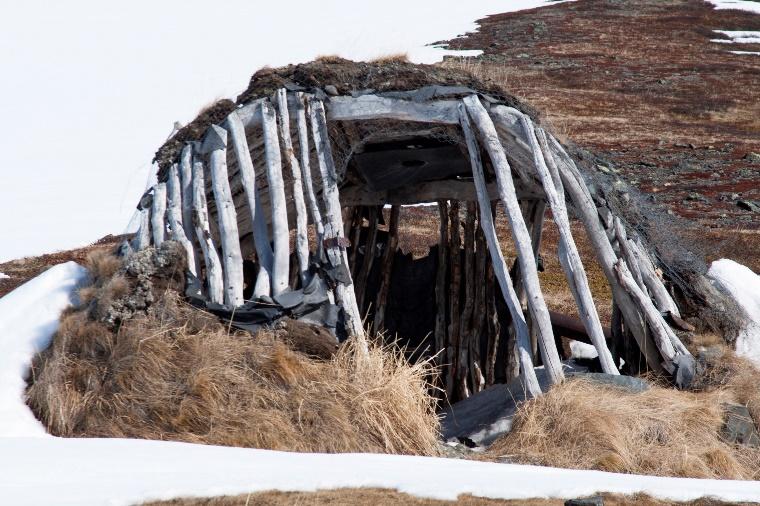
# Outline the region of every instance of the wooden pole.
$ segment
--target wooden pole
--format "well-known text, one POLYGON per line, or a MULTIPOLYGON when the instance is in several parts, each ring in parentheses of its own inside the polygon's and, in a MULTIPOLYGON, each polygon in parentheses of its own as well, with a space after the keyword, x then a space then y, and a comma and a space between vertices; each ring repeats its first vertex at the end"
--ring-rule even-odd
POLYGON ((460 206, 458 201, 451 201, 449 209, 449 223, 450 227, 449 238, 449 257, 450 270, 449 293, 449 315, 448 338, 446 346, 446 357, 448 366, 446 380, 446 390, 450 399, 454 393, 456 373, 459 367, 457 360, 457 351, 460 346, 460 297, 461 275, 461 242, 459 210, 460 206))
POLYGON ((182 208, 182 221, 185 234, 189 241, 193 250, 193 255, 195 262, 195 272, 197 276, 200 276, 202 264, 201 261, 202 252, 199 252, 199 243, 195 235, 193 223, 193 201, 192 178, 192 171, 193 145, 189 143, 184 146, 181 155, 179 169, 179 174, 181 190, 182 208))
POLYGON ((625 261, 635 281, 642 290, 646 290, 646 287, 643 281, 639 264, 631 245, 628 240, 626 231, 620 219, 616 215, 613 219, 613 225, 621 256, 625 261))
POLYGON ((245 192, 249 211, 251 218, 254 246, 258 262, 258 271, 253 293, 253 298, 271 295, 271 281, 273 265, 273 253, 270 242, 266 217, 263 210, 259 196, 255 170, 246 137, 244 125, 237 111, 233 111, 227 118, 224 125, 229 132, 232 145, 238 163, 241 182, 245 192))
POLYGON ((180 182, 178 168, 177 164, 173 164, 170 169, 168 176, 167 184, 169 200, 168 209, 168 216, 172 239, 181 243, 186 251, 188 269, 195 277, 197 275, 195 256, 194 248, 188 237, 184 227, 182 210, 183 206, 180 182))
POLYGON ((153 239, 153 246, 159 248, 164 241, 166 225, 165 217, 166 211, 166 187, 165 183, 159 183, 154 186, 151 214, 151 224, 153 239))
POLYGON ((448 312, 447 299, 449 286, 447 282, 448 270, 448 252, 449 246, 448 233, 449 229, 448 206, 448 201, 438 201, 439 220, 439 230, 438 261, 435 290, 436 302, 435 339, 436 347, 435 351, 438 355, 439 364, 445 362, 446 358, 445 352, 447 331, 447 316, 448 312))
POLYGON ((549 313, 539 283, 536 261, 533 252, 530 236, 520 210, 511 175, 511 170, 494 125, 476 94, 462 99, 467 111, 485 144, 485 148, 491 159, 496 175, 500 197, 504 205, 509 221, 518 255, 519 263, 528 295, 529 309, 536 324, 542 358, 549 379, 552 384, 560 383, 564 378, 561 361, 556 347, 549 313))
POLYGON ((364 330, 354 291, 351 285, 353 284, 348 266, 348 260, 345 247, 341 245, 343 238, 343 228, 341 206, 338 189, 338 177, 336 172, 329 139, 323 104, 320 100, 312 99, 309 103, 309 111, 312 130, 323 187, 323 198, 325 202, 326 214, 325 221, 331 225, 330 235, 325 229, 325 240, 330 242, 330 246, 326 248, 328 257, 333 266, 337 267, 342 263, 346 270, 347 282, 338 284, 336 288, 336 297, 346 313, 346 322, 348 332, 356 337, 363 349, 367 349, 364 330))
POLYGON ((397 251, 399 237, 398 232, 401 206, 396 205, 391 207, 388 228, 388 240, 383 255, 381 266, 381 280, 376 301, 375 310, 374 326, 375 332, 380 332, 384 330, 385 326, 385 317, 386 307, 390 285, 394 259, 397 251))
POLYGON ((292 192, 296 216, 296 231, 295 244, 298 263, 298 270, 302 286, 306 286, 308 281, 309 263, 309 249, 307 233, 308 218, 304 196, 301 167, 293 149, 290 127, 290 118, 288 107, 286 90, 282 88, 277 91, 277 100, 279 116, 280 137, 282 138, 287 161, 291 170, 292 182, 292 192))
MULTIPOLYGON (((475 253, 475 261, 473 279, 475 293, 474 294, 471 335, 469 340, 470 344, 470 362, 479 366, 479 371, 484 372, 483 379, 487 382, 488 370, 488 362, 482 363, 481 345, 486 325, 487 306, 486 301, 486 287, 488 282, 487 253, 483 232, 476 222, 474 231, 475 241, 474 247, 475 253)), ((479 384, 474 376, 475 372, 473 369, 473 392, 475 393, 483 389, 474 387, 479 384)), ((477 207, 475 207, 476 220, 478 215, 477 207)), ((488 347, 486 353, 488 357, 488 347)))
POLYGON ((309 208, 316 233, 316 251, 318 258, 323 248, 322 241, 324 234, 324 227, 318 201, 315 194, 310 166, 310 155, 308 135, 308 130, 306 118, 306 107, 304 103, 304 98, 301 92, 296 92, 296 120, 298 133, 300 152, 300 164, 302 172, 302 181, 305 188, 305 194, 307 203, 309 208))
POLYGON ((282 164, 280 146, 277 131, 277 119, 274 111, 268 100, 261 103, 263 135, 265 143, 265 155, 268 184, 271 207, 273 242, 274 246, 273 250, 274 256, 271 282, 273 295, 279 295, 288 289, 289 271, 289 233, 284 183, 282 173, 282 164))
POLYGON ((669 312, 680 318, 680 312, 676 304, 664 284, 662 280, 657 274, 651 259, 640 242, 630 239, 628 241, 639 268, 639 272, 644 284, 648 289, 658 309, 662 312, 669 312))
MULTIPOLYGON (((357 295, 357 303, 360 311, 365 315, 368 309, 365 305, 365 295, 368 280, 374 261, 377 240, 378 220, 378 208, 373 206, 369 208, 368 232, 365 243, 365 247, 362 265, 357 275, 354 285, 354 290, 357 295)), ((354 247, 358 247, 357 243, 354 247)))
POLYGON ((473 347, 472 343, 475 338, 473 334, 473 314, 476 288, 475 269, 475 221, 477 205, 475 202, 467 202, 467 212, 464 229, 464 274, 463 278, 465 285, 464 303, 460 321, 458 355, 457 361, 458 365, 457 382, 460 398, 467 398, 470 394, 467 384, 468 376, 472 376, 472 385, 473 391, 477 391, 479 380, 475 374, 475 362, 471 351, 473 347))
POLYGON ((213 193, 216 202, 219 230, 223 254, 224 300, 225 305, 236 307, 243 304, 243 290, 244 284, 243 263, 239 240, 236 211, 229 184, 227 165, 227 130, 216 125, 211 125, 207 131, 201 151, 209 154, 209 162, 213 193))
POLYGON ((472 166, 474 183, 477 191, 480 214, 480 224, 486 239, 491 256, 493 268, 504 298, 512 317, 512 323, 516 328, 521 373, 524 386, 531 397, 536 397, 542 393, 536 377, 529 349, 530 344, 527 326, 523 312, 513 286, 503 257, 494 226, 491 211, 491 206, 486 190, 485 179, 480 154, 480 148, 471 128, 466 106, 462 105, 460 109, 460 123, 466 140, 472 166))
POLYGON ((192 169, 193 209, 193 223, 195 228, 196 236, 199 241, 204 257, 208 290, 208 296, 211 302, 219 304, 224 304, 224 287, 221 261, 218 256, 210 231, 205 188, 205 180, 203 163, 198 159, 194 159, 192 169))
POLYGON ((552 172, 558 175, 558 169, 549 149, 543 130, 536 130, 531 120, 524 113, 520 119, 532 150, 537 173, 546 193, 560 237, 559 246, 559 259, 579 310, 579 315, 598 354, 602 369, 605 373, 615 375, 619 373, 606 342, 603 329, 597 312, 586 274, 571 231, 569 219, 565 203, 564 191, 560 181, 558 188, 547 164, 553 168, 552 172))
POLYGON ((134 240, 134 249, 137 251, 144 249, 150 246, 151 235, 150 224, 150 208, 145 208, 140 209, 140 225, 134 240))

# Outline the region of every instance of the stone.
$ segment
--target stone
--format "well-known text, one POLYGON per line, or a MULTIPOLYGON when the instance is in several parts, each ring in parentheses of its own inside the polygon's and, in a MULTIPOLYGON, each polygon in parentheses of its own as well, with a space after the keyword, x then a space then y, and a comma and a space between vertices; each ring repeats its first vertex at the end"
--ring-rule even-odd
POLYGON ((739 404, 723 404, 726 411, 726 417, 721 432, 722 436, 730 443, 735 444, 740 444, 752 447, 760 447, 760 435, 757 430, 755 424, 747 407, 739 404))
POLYGON ((333 85, 326 85, 325 87, 324 85, 324 90, 328 95, 333 96, 338 96, 339 94, 337 87, 333 85))
POLYGON ((744 160, 746 160, 752 163, 760 163, 760 153, 750 152, 745 155, 744 160))
POLYGON ((760 205, 753 201, 747 200, 737 200, 736 203, 739 208, 745 210, 756 213, 760 213, 760 205))
POLYGON ((569 499, 564 502, 564 506, 604 506, 604 500, 602 496, 590 496, 592 497, 573 499, 569 499))

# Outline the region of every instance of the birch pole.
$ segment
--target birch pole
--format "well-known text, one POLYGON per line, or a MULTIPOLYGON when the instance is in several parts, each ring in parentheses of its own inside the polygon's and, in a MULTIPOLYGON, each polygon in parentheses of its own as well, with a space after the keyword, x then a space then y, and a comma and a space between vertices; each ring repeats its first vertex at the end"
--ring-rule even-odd
POLYGON ((164 241, 166 225, 165 219, 166 209, 166 187, 165 183, 157 183, 154 187, 151 214, 151 224, 153 239, 153 246, 158 249, 164 241))
POLYGON ((536 377, 530 352, 530 343, 527 324, 518 298, 513 286, 498 240, 492 217, 491 206, 486 187, 482 163, 480 156, 480 148, 472 130, 465 106, 460 106, 460 119, 471 162, 480 211, 480 224, 483 231, 492 260, 493 268, 506 303, 512 318, 512 322, 516 331, 520 368, 523 384, 531 397, 537 397, 542 393, 536 377))
POLYGON ((233 149, 238 163, 241 182, 245 191, 248 207, 251 217, 254 246, 258 260, 259 268, 253 292, 253 297, 269 296, 271 292, 271 274, 273 266, 273 252, 270 243, 267 222, 260 201, 256 179, 256 174, 247 140, 243 123, 237 111, 233 111, 226 119, 224 126, 229 131, 233 149))
POLYGON ((150 208, 145 207, 140 209, 140 226, 134 240, 134 249, 138 251, 148 247, 150 244, 151 235, 150 226, 150 208))
POLYGON ((346 323, 348 331, 359 339, 361 349, 366 351, 367 347, 364 330, 354 291, 352 285, 351 275, 348 269, 348 258, 345 248, 340 244, 343 237, 343 224, 337 177, 328 134, 323 104, 320 100, 312 99, 309 103, 309 111, 313 137, 323 186, 323 198, 325 202, 326 214, 325 221, 331 225, 331 235, 324 240, 331 240, 331 246, 327 248, 328 257, 335 268, 342 263, 345 268, 346 283, 338 283, 336 289, 336 297, 343 307, 346 314, 346 323))
POLYGON ((209 224, 205 185, 205 179, 203 163, 199 159, 193 160, 192 171, 193 223, 195 228, 195 232, 203 253, 206 269, 208 296, 211 302, 219 304, 224 304, 224 289, 222 269, 222 265, 212 238, 209 224))
POLYGON ((307 123, 306 118, 306 106, 304 102, 304 98, 302 92, 296 92, 296 120, 299 140, 300 164, 302 172, 302 180, 305 190, 306 198, 314 225, 316 233, 316 248, 317 256, 321 257, 320 253, 323 247, 322 242, 324 235, 324 227, 318 201, 315 194, 310 165, 310 154, 307 123))
POLYGON ((181 243, 185 249, 187 258, 187 269, 195 276, 197 276, 195 254, 193 247, 185 231, 182 212, 182 199, 180 182, 177 164, 173 164, 170 168, 167 181, 168 195, 168 216, 172 239, 181 243))
POLYGON ((269 101, 263 101, 261 105, 263 136, 265 143, 265 158, 271 207, 271 217, 274 251, 271 285, 273 295, 279 295, 288 289, 289 275, 289 234, 284 182, 282 175, 282 162, 277 129, 277 119, 274 111, 269 101))
POLYGON ((199 243, 195 236, 193 222, 193 198, 192 181, 193 145, 189 143, 182 149, 179 167, 179 172, 182 206, 181 205, 182 217, 182 222, 185 234, 189 241, 193 250, 193 255, 195 263, 195 272, 198 277, 201 271, 201 263, 198 252, 197 247, 199 243))
POLYGON ((227 131, 216 125, 211 125, 208 130, 204 139, 202 151, 209 154, 209 159, 212 187, 217 209, 217 215, 222 246, 224 270, 224 304, 235 307, 243 305, 243 287, 244 281, 242 256, 240 246, 236 212, 230 189, 226 159, 227 131))
POLYGON ((509 221, 518 255, 519 264, 528 298, 529 309, 536 325, 542 358, 549 378, 552 384, 560 383, 564 378, 561 361, 556 347, 549 313, 540 287, 536 262, 531 243, 530 235, 525 224, 516 195, 509 165, 495 127, 488 114, 476 95, 470 95, 462 100, 468 113, 485 144, 485 148, 491 159, 496 176, 500 197, 504 205, 509 221))
POLYGON ((618 375, 619 372, 605 339, 604 332, 594 302, 585 271, 572 234, 563 191, 556 164, 549 151, 544 132, 536 129, 530 120, 522 113, 520 120, 533 153, 535 167, 553 213, 554 220, 560 234, 559 249, 559 258, 579 310, 579 314, 592 343, 596 348, 603 371, 608 374, 618 375), (552 172, 556 174, 556 178, 552 176, 552 172))
POLYGON ((277 100, 279 116, 279 129, 292 178, 292 192, 296 216, 296 233, 295 242, 301 285, 305 286, 308 281, 309 259, 309 250, 307 232, 308 219, 304 195, 300 164, 295 154, 292 142, 290 127, 290 118, 287 100, 287 91, 281 87, 277 92, 277 100))

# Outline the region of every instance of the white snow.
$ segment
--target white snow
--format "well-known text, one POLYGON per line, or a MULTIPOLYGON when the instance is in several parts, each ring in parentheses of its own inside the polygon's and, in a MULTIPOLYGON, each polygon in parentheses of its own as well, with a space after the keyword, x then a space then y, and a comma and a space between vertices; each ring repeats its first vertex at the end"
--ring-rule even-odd
POLYGON ((264 490, 307 491, 352 487, 376 487, 394 489, 423 497, 451 499, 466 493, 484 497, 510 499, 541 497, 573 498, 603 492, 625 494, 646 493, 662 499, 691 500, 708 495, 728 501, 760 501, 759 482, 668 478, 437 458, 367 454, 306 454, 202 445, 164 441, 41 437, 45 432, 22 401, 24 382, 33 354, 47 345, 56 329, 60 313, 73 299, 76 287, 86 276, 86 270, 72 262, 54 267, 0 299, 0 497, 5 505, 126 505, 152 500, 251 493, 264 490))
POLYGON ((731 40, 721 39, 711 39, 711 42, 724 43, 760 43, 760 31, 739 31, 719 30, 715 30, 716 33, 720 33, 727 36, 731 40))
POLYGON ((593 345, 573 340, 569 342, 572 358, 579 359, 593 359, 598 357, 598 353, 596 349, 593 345))
POLYGON ((760 483, 743 481, 667 478, 436 458, 367 454, 305 454, 142 440, 108 439, 13 438, 0 440, 0 495, 7 504, 21 505, 40 504, 73 505, 127 505, 149 500, 245 493, 268 490, 305 491, 351 487, 375 487, 395 489, 418 496, 451 500, 466 492, 488 498, 518 499, 541 497, 571 498, 590 495, 601 491, 624 494, 644 492, 663 499, 692 500, 707 495, 729 501, 760 501, 760 483))
POLYGON ((738 304, 744 311, 749 319, 747 326, 736 339, 736 349, 737 353, 750 359, 760 366, 760 276, 747 267, 729 259, 721 259, 713 262, 708 272, 708 276, 718 288, 723 290, 735 299, 738 304))
POLYGON ((37 277, 24 284, 0 299, 0 437, 19 436, 46 436, 45 430, 26 405, 23 398, 27 377, 34 354, 46 348, 58 326, 60 313, 72 303, 76 287, 86 276, 86 269, 73 262, 55 265, 37 277))
POLYGON ((760 52, 742 51, 729 51, 730 53, 740 55, 760 55, 760 52))
POLYGON ((732 9, 743 10, 760 14, 760 3, 750 0, 707 0, 714 5, 716 9, 732 9))
POLYGON ((11 277, 1 272, 0 273, 0 279, 8 279, 11 277))

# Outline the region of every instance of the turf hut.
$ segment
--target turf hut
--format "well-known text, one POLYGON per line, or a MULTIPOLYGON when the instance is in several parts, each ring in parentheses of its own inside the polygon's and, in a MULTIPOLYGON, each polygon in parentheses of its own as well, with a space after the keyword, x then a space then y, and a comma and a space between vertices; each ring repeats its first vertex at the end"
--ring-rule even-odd
POLYGON ((669 323, 680 318, 679 309, 655 266, 655 257, 613 208, 588 187, 578 162, 549 131, 538 124, 536 114, 500 89, 450 68, 396 62, 359 63, 336 59, 257 72, 237 102, 222 101, 207 109, 158 150, 159 181, 140 202, 142 225, 132 244, 138 250, 171 238, 185 245, 195 300, 239 326, 266 324, 286 314, 335 329, 336 335, 365 339, 365 323, 377 330, 386 328, 401 206, 437 201, 440 219, 439 248, 430 255, 435 267, 426 282, 434 287, 435 319, 428 348, 443 367, 442 379, 449 393, 461 398, 493 381, 499 337, 485 321, 489 293, 509 310, 501 324, 514 338, 501 355, 516 364, 530 396, 540 394, 533 365, 542 363, 552 384, 563 380, 563 369, 557 347, 557 321, 553 323, 539 283, 536 259, 545 215, 549 209, 560 233, 558 256, 580 314, 582 332, 597 350, 603 372, 618 375, 620 362, 636 353, 651 371, 671 376, 677 383, 688 383, 694 361, 669 323), (569 223, 569 210, 580 220, 615 297, 612 331, 603 330, 569 223), (506 266, 494 223, 497 202, 502 204, 517 252, 515 267, 506 266))

